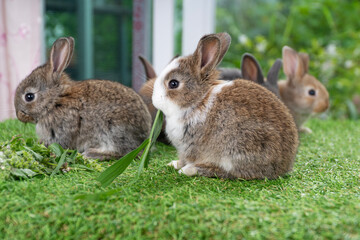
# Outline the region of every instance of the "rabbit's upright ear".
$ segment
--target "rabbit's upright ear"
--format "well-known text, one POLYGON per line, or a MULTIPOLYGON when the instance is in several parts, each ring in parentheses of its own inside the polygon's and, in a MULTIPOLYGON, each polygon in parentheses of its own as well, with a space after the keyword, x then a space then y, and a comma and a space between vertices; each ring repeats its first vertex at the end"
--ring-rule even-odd
POLYGON ((201 73, 207 73, 215 68, 222 60, 230 45, 231 39, 230 35, 227 33, 220 33, 214 34, 206 35, 200 39, 197 48, 194 53, 196 63, 200 66, 201 73))
POLYGON ((276 86, 277 86, 277 84, 279 72, 282 66, 282 60, 278 58, 272 66, 267 75, 267 80, 271 85, 276 86))
POLYGON ((75 44, 74 43, 72 37, 70 41, 69 38, 58 38, 54 43, 51 50, 50 57, 50 66, 52 70, 52 72, 56 74, 58 76, 64 71, 69 64, 72 56, 73 50, 72 51, 71 44, 75 44))
POLYGON ((73 37, 67 37, 68 42, 69 40, 70 47, 69 45, 70 51, 68 61, 67 61, 65 69, 66 68, 69 66, 73 56, 75 45, 75 41, 73 37))
POLYGON ((149 80, 157 77, 156 73, 155 72, 155 71, 152 66, 144 57, 140 55, 141 56, 138 56, 144 67, 145 73, 148 81, 149 80))
POLYGON ((302 78, 306 73, 307 72, 303 62, 301 58, 297 52, 291 48, 287 46, 284 46, 282 50, 283 62, 283 68, 285 73, 290 80, 301 80, 302 78))
POLYGON ((257 83, 262 84, 264 83, 264 79, 262 71, 260 66, 255 57, 248 53, 245 53, 242 57, 241 68, 242 76, 244 79, 253 81, 257 83))
POLYGON ((303 63, 306 74, 308 71, 309 65, 309 61, 310 59, 308 54, 306 53, 299 53, 299 57, 300 57, 303 63))

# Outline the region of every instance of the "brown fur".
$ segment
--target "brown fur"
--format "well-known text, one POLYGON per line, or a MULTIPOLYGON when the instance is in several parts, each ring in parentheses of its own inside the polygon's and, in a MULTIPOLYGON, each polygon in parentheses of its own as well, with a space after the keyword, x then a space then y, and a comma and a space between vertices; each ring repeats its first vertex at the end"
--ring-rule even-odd
POLYGON ((292 169, 293 162, 296 155, 297 137, 294 124, 290 115, 287 111, 284 111, 284 106, 270 94, 264 94, 258 86, 247 81, 241 80, 235 80, 234 86, 225 87, 219 95, 216 102, 202 127, 198 126, 192 126, 192 130, 188 130, 189 133, 193 132, 204 132, 200 138, 196 139, 197 147, 192 150, 188 149, 192 156, 203 156, 196 159, 196 166, 202 162, 206 163, 210 157, 216 161, 218 161, 223 158, 232 158, 236 155, 243 155, 243 161, 233 161, 235 168, 227 173, 230 178, 240 178, 247 179, 262 178, 266 177, 271 179, 283 175, 292 169), (254 96, 264 96, 260 98, 254 98, 254 96))
POLYGON ((298 137, 296 127, 293 118, 286 107, 274 94, 255 83, 245 80, 236 80, 228 82, 216 80, 218 76, 218 72, 215 68, 221 61, 230 44, 230 36, 225 33, 205 35, 200 41, 197 48, 193 55, 178 59, 179 67, 170 71, 165 77, 164 82, 165 88, 171 79, 176 79, 181 83, 177 89, 166 89, 167 100, 176 103, 183 113, 183 118, 178 120, 182 124, 180 137, 173 134, 170 128, 172 116, 167 115, 169 128, 168 134, 178 151, 179 160, 176 164, 187 176, 196 173, 203 176, 212 177, 248 179, 274 179, 292 170, 298 146, 298 137), (212 92, 222 86, 221 90, 216 95, 212 92), (231 169, 226 169, 228 165, 231 169))
POLYGON ((298 130, 310 133, 311 130, 302 126, 307 119, 313 114, 321 113, 327 110, 329 106, 329 95, 325 87, 313 76, 308 73, 309 57, 306 53, 299 53, 286 46, 283 49, 283 66, 286 77, 287 75, 287 80, 283 80, 278 83, 281 99, 290 110, 295 120, 298 130), (316 94, 315 96, 310 96, 309 91, 310 89, 315 90, 316 94))
POLYGON ((118 83, 104 80, 89 80, 77 82, 72 81, 63 71, 70 62, 74 45, 73 38, 60 38, 54 43, 48 63, 35 69, 29 76, 20 83, 16 90, 15 105, 17 115, 19 120, 25 122, 33 122, 37 124, 37 133, 42 141, 46 145, 56 142, 65 148, 76 149, 83 153, 90 158, 108 159, 121 157, 138 146, 149 134, 151 126, 151 117, 142 99, 133 90, 118 83), (25 102, 24 95, 29 92, 35 93, 35 101, 25 102))

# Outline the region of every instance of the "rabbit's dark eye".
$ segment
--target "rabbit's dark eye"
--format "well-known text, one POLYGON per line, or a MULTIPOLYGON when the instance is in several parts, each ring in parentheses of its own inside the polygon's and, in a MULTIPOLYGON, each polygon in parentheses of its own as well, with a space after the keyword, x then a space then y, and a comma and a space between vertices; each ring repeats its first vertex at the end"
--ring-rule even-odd
POLYGON ((25 99, 28 103, 29 102, 33 101, 35 97, 34 93, 26 93, 25 95, 25 99))
POLYGON ((179 81, 178 81, 174 79, 173 79, 169 81, 169 85, 168 83, 170 89, 174 89, 178 87, 179 85, 179 81))
POLYGON ((309 90, 308 94, 309 92, 309 95, 314 96, 316 95, 316 91, 314 89, 310 89, 312 90, 309 90))

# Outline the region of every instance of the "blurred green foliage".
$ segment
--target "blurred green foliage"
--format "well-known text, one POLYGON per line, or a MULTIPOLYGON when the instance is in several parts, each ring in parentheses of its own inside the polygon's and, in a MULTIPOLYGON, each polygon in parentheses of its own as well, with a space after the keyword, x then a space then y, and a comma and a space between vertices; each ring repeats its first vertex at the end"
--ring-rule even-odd
MULTIPOLYGON (((360 1, 351 0, 338 1, 334 0, 296 0, 292 1, 282 0, 255 0, 251 1, 239 0, 222 0, 217 2, 216 20, 217 24, 216 32, 227 31, 232 37, 232 44, 223 62, 223 66, 234 67, 239 67, 242 53, 251 52, 260 62, 264 71, 268 70, 276 58, 281 58, 281 50, 284 45, 288 45, 298 51, 308 53, 311 57, 309 72, 316 77, 326 86, 330 94, 331 104, 329 115, 334 118, 358 118, 360 106, 359 96, 360 92, 360 23, 359 19, 360 7, 360 1)), ((282 74, 282 78, 286 77, 282 74)))

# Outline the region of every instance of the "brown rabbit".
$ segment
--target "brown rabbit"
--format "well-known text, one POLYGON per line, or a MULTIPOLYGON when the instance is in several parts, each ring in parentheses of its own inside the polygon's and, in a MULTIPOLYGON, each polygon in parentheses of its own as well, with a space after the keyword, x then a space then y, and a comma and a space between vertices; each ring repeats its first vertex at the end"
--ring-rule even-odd
POLYGON ((329 106, 329 95, 325 87, 313 76, 308 73, 309 57, 307 53, 299 53, 287 46, 284 46, 282 50, 283 60, 283 68, 288 80, 283 80, 278 83, 281 99, 290 110, 294 118, 299 131, 309 133, 313 132, 309 128, 302 126, 307 119, 313 114, 321 113, 327 110, 329 106))
POLYGON ((250 80, 255 82, 263 86, 272 92, 279 97, 280 97, 279 93, 278 84, 277 85, 278 79, 278 74, 281 68, 282 64, 281 59, 277 59, 272 66, 267 75, 266 80, 264 77, 260 65, 254 56, 248 53, 244 53, 242 57, 241 66, 241 70, 234 68, 219 68, 220 74, 219 79, 224 80, 230 80, 241 79, 250 80))
POLYGON ((224 80, 229 80, 242 79, 242 73, 240 69, 234 68, 218 68, 219 72, 219 79, 224 80))
POLYGON ((157 112, 157 109, 153 106, 152 101, 153 86, 157 76, 151 64, 142 56, 138 56, 142 64, 143 64, 146 76, 146 81, 143 85, 139 91, 139 95, 141 96, 148 108, 153 120, 154 120, 157 112))
POLYGON ((173 161, 169 164, 188 176, 198 175, 210 177, 249 179, 274 179, 291 171, 295 158, 298 145, 298 136, 295 123, 288 109, 275 95, 258 84, 247 80, 222 81, 217 79, 219 73, 215 68, 221 61, 228 49, 231 39, 228 33, 221 33, 207 35, 201 38, 194 53, 190 56, 174 58, 156 79, 152 98, 154 106, 162 111, 166 117, 166 133, 178 152, 179 160, 173 161))
POLYGON ((281 59, 276 59, 276 60, 270 69, 267 75, 267 78, 265 79, 262 72, 260 65, 254 56, 248 53, 246 53, 242 55, 241 70, 243 76, 242 78, 247 80, 251 80, 263 86, 267 89, 274 93, 276 96, 280 97, 279 93, 278 82, 278 75, 282 65, 282 63, 281 59))
POLYGON ((36 132, 42 142, 46 145, 57 142, 64 148, 76 149, 87 157, 91 158, 106 159, 119 158, 140 145, 148 136, 151 128, 151 117, 141 97, 131 89, 118 83, 104 80, 89 80, 77 82, 73 81, 63 72, 70 63, 74 49, 74 41, 72 37, 56 39, 52 47, 49 62, 37 68, 19 84, 16 91, 15 102, 16 113, 19 121, 36 123, 36 132))
MULTIPOLYGON (((152 102, 152 98, 154 83, 157 77, 155 71, 152 66, 143 56, 139 56, 139 58, 142 63, 143 64, 147 80, 143 85, 139 91, 139 94, 142 98, 147 106, 150 113, 154 122, 156 115, 156 114, 158 110, 153 106, 152 102)), ((170 142, 166 136, 165 131, 166 120, 164 118, 162 130, 159 135, 157 139, 157 141, 161 142, 165 144, 170 145, 170 142)))

